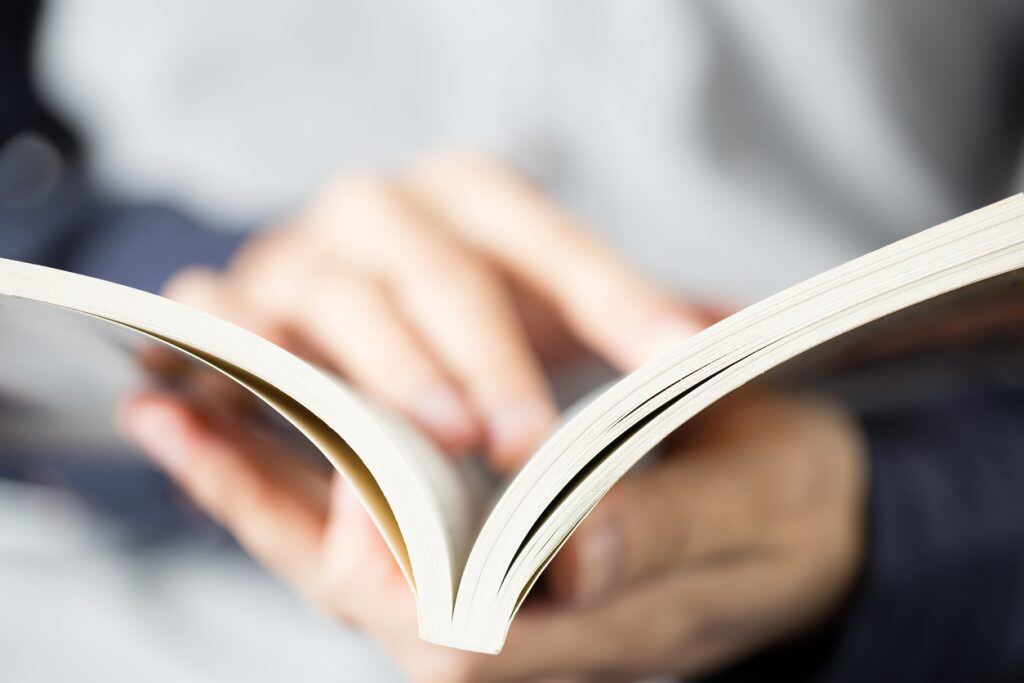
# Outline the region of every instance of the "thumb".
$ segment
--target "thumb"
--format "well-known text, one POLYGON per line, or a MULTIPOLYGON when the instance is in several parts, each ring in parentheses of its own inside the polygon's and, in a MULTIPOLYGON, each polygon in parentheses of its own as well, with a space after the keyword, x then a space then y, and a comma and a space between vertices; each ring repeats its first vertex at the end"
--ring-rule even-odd
MULTIPOLYGON (((327 523, 323 537, 318 592, 314 597, 316 603, 322 605, 333 616, 354 625, 369 627, 366 617, 380 611, 380 604, 395 594, 411 598, 412 593, 405 584, 405 578, 388 545, 353 487, 336 474, 332 482, 331 498, 327 523)), ((405 616, 415 618, 415 612, 406 610, 405 616)))
POLYGON ((756 550, 762 542, 764 525, 755 512, 744 487, 742 468, 729 467, 725 453, 709 457, 690 454, 694 456, 675 456, 620 481, 583 522, 550 566, 547 577, 555 598, 580 603, 592 603, 620 588, 660 574, 704 562, 756 550))

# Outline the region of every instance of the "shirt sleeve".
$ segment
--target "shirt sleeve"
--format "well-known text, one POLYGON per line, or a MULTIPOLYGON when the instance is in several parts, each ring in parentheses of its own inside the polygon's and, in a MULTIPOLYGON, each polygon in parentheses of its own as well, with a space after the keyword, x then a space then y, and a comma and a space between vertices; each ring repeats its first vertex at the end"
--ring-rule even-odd
POLYGON ((920 411, 873 416, 863 421, 872 452, 867 561, 861 586, 841 625, 831 660, 819 678, 828 681, 895 680, 907 682, 947 680, 962 681, 1004 680, 1024 672, 1024 388, 990 378, 975 395, 920 411))
POLYGON ((781 680, 844 683, 851 681, 960 681, 978 683, 1016 679, 1024 672, 1024 365, 1019 351, 987 349, 944 359, 947 364, 959 365, 960 386, 931 400, 908 407, 869 411, 860 417, 870 448, 870 490, 867 517, 867 549, 862 575, 847 604, 829 627, 762 654, 712 678, 717 681, 781 680))
POLYGON ((210 229, 183 211, 161 204, 134 204, 104 200, 82 183, 66 178, 48 201, 29 207, 0 206, 0 257, 9 258, 67 270, 104 279, 155 293, 174 272, 188 265, 222 266, 244 238, 243 232, 210 229))
POLYGON ((132 204, 110 200, 85 180, 82 149, 71 127, 46 105, 32 78, 33 43, 42 8, 37 0, 27 0, 0 4, 0 205, 0 256, 70 270, 151 291, 158 291, 171 273, 188 264, 222 265, 241 240, 240 233, 210 230, 181 210, 154 204, 132 204))

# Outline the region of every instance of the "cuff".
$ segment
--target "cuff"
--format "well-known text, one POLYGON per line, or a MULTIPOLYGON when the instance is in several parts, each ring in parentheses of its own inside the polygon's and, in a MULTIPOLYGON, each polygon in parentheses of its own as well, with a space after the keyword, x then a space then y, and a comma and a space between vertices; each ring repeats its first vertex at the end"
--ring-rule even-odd
POLYGON ((1024 402, 1021 392, 990 385, 984 392, 924 410, 869 417, 862 422, 870 444, 871 468, 867 558, 859 589, 841 622, 828 661, 816 681, 986 681, 1024 671, 1024 402))
POLYGON ((215 268, 223 266, 246 237, 245 233, 210 230, 201 226, 184 213, 159 205, 104 208, 83 228, 63 267, 69 270, 151 292, 159 292, 167 280, 181 268, 191 265, 201 265, 215 268))

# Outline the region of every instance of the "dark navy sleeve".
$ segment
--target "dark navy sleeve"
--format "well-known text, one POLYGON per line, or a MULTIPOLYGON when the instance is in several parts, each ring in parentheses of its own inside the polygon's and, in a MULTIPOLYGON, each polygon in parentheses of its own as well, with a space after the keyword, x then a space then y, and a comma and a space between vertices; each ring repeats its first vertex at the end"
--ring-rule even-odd
POLYGON ((200 264, 217 267, 226 261, 243 238, 241 232, 210 229, 180 210, 157 204, 133 204, 105 201, 71 178, 65 178, 46 200, 30 207, 0 205, 0 256, 81 273, 149 291, 159 291, 170 275, 187 265, 200 264))
POLYGON ((841 683, 860 681, 912 683, 938 681, 976 683, 1024 679, 1024 363, 1018 350, 985 350, 946 357, 943 362, 958 386, 912 405, 866 411, 860 419, 869 444, 870 478, 865 561, 859 583, 830 625, 711 677, 717 682, 778 680, 841 683))
MULTIPOLYGON (((239 244, 242 235, 209 230, 182 212, 163 206, 109 202, 65 171, 58 183, 40 201, 0 203, 0 257, 8 257, 94 276, 150 291, 159 291, 168 276, 188 264, 221 265, 239 244)), ((73 490, 91 506, 119 524, 126 536, 138 542, 150 542, 177 533, 213 533, 207 523, 183 504, 165 477, 140 460, 132 461, 75 457, 79 454, 74 447, 57 452, 22 455, 11 453, 0 459, 0 478, 44 482, 73 490)), ((24 190, 30 185, 20 182, 15 185, 24 190)), ((99 455, 83 448, 84 455, 99 455)))
POLYGON ((110 200, 85 181, 82 148, 73 131, 44 101, 32 77, 32 50, 41 8, 37 0, 14 0, 0 4, 0 256, 75 271, 151 291, 158 291, 170 274, 187 264, 221 265, 241 240, 237 233, 206 229, 185 213, 165 206, 132 204, 110 200))
MULTIPOLYGON (((85 178, 82 148, 69 125, 47 107, 37 91, 31 75, 32 47, 41 4, 36 0, 10 0, 0 4, 0 256, 91 275, 149 291, 158 291, 171 274, 189 264, 221 265, 239 244, 242 233, 209 229, 183 211, 162 205, 120 202, 95 189, 85 178)), ((95 507, 123 524, 134 540, 149 542, 170 534, 210 527, 179 500, 168 480, 142 461, 82 459, 63 451, 0 458, 0 477, 62 485, 74 490, 95 507)))
POLYGON ((830 681, 984 681, 1019 680, 1024 674, 1024 388, 992 377, 976 394, 923 410, 867 417, 863 422, 871 448, 871 485, 867 559, 862 583, 842 622, 830 662, 818 679, 830 681))

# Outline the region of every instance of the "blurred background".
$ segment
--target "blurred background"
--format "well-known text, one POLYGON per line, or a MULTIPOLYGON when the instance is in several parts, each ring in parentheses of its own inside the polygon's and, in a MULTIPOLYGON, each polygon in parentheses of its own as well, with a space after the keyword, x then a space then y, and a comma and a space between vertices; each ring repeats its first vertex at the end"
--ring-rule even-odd
MULTIPOLYGON (((1024 110, 1021 10, 1014 2, 672 2, 420 1, 120 0, 13 1, 0 12, 0 256, 22 258, 28 243, 70 221, 80 230, 112 230, 128 268, 82 266, 78 269, 152 289, 187 259, 149 253, 134 237, 165 223, 191 223, 224 236, 260 229, 286 218, 328 179, 353 170, 393 170, 437 150, 464 149, 491 155, 530 176, 635 262, 679 291, 732 304, 745 304, 892 240, 1005 196, 1022 187, 1024 110)), ((0 680, 61 680, 100 670, 105 680, 195 681, 397 680, 388 661, 361 637, 312 614, 173 493, 163 478, 119 443, 105 419, 92 415, 89 440, 32 450, 9 432, 0 448, 0 680)), ((32 353, 7 351, 0 363, 24 364, 32 353)))

